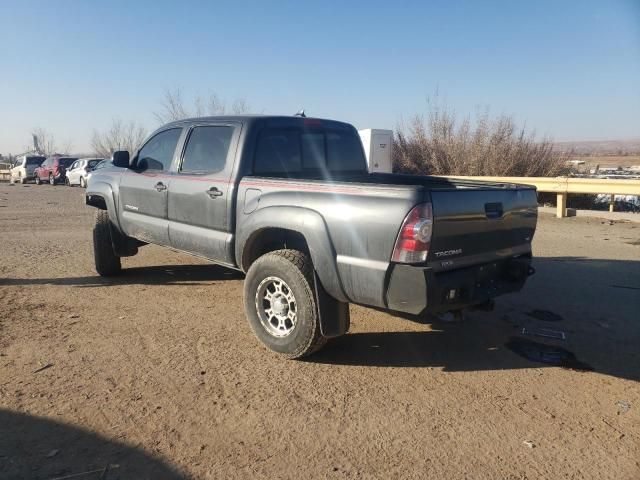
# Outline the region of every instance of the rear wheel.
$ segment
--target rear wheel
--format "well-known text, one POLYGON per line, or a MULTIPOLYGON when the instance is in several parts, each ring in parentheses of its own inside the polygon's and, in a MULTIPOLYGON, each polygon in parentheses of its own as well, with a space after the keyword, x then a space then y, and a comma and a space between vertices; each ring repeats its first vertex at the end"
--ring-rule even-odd
POLYGON ((55 185, 56 183, 56 181, 54 176, 51 172, 51 174, 49 174, 49 181, 50 185, 55 185))
POLYGON ((35 179, 35 183, 36 185, 40 185, 42 183, 40 178, 39 175, 36 174, 35 179))
POLYGON ((98 210, 96 213, 93 235, 94 259, 97 273, 102 276, 109 276, 118 274, 121 270, 121 259, 114 252, 111 235, 111 225, 107 210, 98 210))
POLYGON ((264 255, 255 261, 248 270, 244 287, 244 302, 245 312, 251 326, 258 339, 270 349, 288 358, 299 358, 310 354, 320 349, 326 342, 326 338, 321 335, 319 318, 314 291, 313 268, 310 258, 302 252, 287 249, 275 251, 264 255))

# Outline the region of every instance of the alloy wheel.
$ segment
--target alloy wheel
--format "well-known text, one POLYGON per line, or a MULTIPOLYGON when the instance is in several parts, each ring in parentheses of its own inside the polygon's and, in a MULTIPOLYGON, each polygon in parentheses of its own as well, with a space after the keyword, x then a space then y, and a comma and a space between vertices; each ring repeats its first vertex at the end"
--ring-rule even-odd
POLYGON ((292 333, 295 328, 297 320, 297 309, 296 300, 292 290, 281 278, 271 276, 264 279, 259 285, 256 294, 255 303, 259 318, 263 326, 268 333, 276 337, 285 337, 292 333))

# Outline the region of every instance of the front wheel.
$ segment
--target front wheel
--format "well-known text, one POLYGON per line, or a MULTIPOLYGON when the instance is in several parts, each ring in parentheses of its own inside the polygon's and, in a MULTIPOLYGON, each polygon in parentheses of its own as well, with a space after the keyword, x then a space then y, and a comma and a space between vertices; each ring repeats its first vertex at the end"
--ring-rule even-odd
POLYGON ((40 178, 39 175, 36 175, 35 178, 35 183, 36 185, 40 185, 42 183, 40 178))
POLYGON ((65 180, 65 186, 70 187, 71 185, 68 177, 66 177, 65 180))
POLYGON ((93 232, 93 242, 95 267, 98 274, 102 276, 109 276, 118 274, 121 270, 121 259, 115 254, 112 242, 112 237, 111 226, 107 210, 97 210, 93 232))
POLYGON ((51 186, 52 184, 52 186, 56 184, 55 178, 52 173, 51 175, 50 173, 49 178, 49 182, 51 186))
POLYGON ((86 180, 85 182, 84 177, 80 177, 79 184, 81 188, 86 188, 86 180))
POLYGON ((295 250, 286 249, 274 251, 264 255, 255 261, 248 270, 244 286, 244 302, 245 312, 251 326, 258 339, 270 349, 288 358, 299 358, 310 354, 320 349, 326 342, 326 338, 322 336, 314 291, 312 262, 306 254, 295 250))

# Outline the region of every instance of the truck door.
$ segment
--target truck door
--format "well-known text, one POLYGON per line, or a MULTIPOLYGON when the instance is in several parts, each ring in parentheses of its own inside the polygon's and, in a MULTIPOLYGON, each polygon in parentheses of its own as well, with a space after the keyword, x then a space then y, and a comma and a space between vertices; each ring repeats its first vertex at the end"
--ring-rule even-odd
POLYGON ((167 212, 167 199, 171 175, 169 171, 175 154, 178 141, 182 132, 182 128, 173 128, 156 133, 140 150, 137 156, 133 161, 133 168, 128 170, 122 175, 119 189, 119 206, 121 226, 126 234, 135 238, 152 243, 163 245, 169 245, 167 212))
POLYGON ((175 248, 219 262, 233 265, 233 238, 229 210, 232 206, 230 199, 233 189, 231 177, 240 128, 240 124, 224 124, 195 125, 190 129, 177 172, 169 185, 168 204, 169 234, 171 245, 175 248))

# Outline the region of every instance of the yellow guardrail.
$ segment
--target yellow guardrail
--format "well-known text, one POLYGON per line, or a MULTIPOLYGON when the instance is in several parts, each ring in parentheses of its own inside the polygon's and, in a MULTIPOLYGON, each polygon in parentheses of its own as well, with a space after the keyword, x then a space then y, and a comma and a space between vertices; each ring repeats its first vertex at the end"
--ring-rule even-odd
POLYGON ((566 217, 566 210, 567 196, 571 193, 594 194, 603 194, 610 195, 610 211, 613 211, 615 195, 640 195, 640 179, 605 179, 562 177, 505 177, 483 176, 449 176, 445 178, 476 180, 482 180, 507 183, 527 184, 536 186, 537 190, 541 192, 557 193, 557 217, 566 217))

